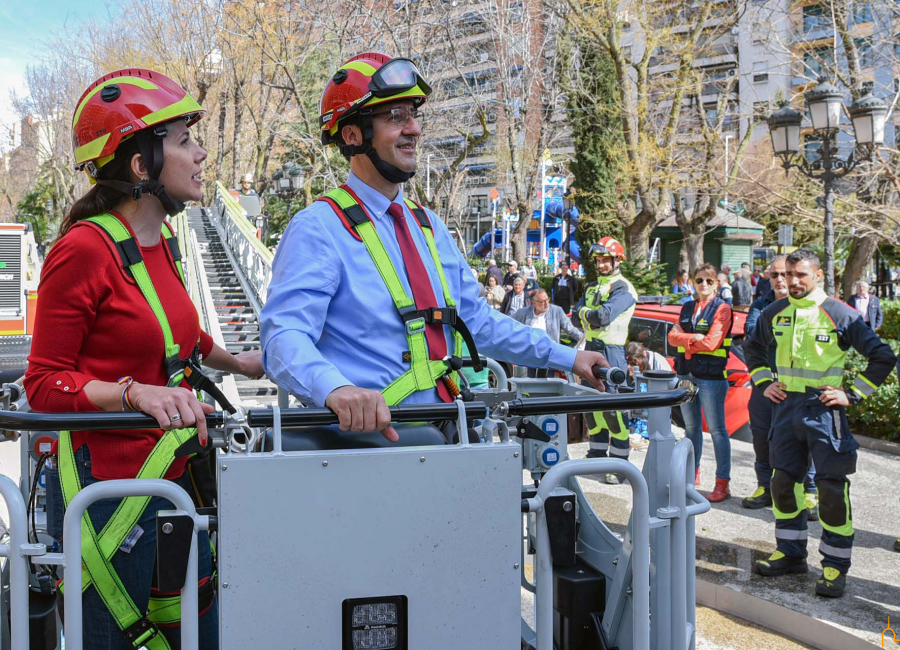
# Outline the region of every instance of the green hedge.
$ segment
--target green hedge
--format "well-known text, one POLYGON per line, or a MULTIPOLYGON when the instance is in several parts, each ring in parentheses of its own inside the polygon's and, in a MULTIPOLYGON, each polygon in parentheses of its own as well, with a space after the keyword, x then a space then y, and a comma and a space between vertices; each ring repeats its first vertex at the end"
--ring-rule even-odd
POLYGON ((895 341, 900 340, 900 300, 883 300, 881 304, 884 315, 884 322, 878 333, 883 339, 895 341))
MULTIPOLYGON (((846 410, 852 431, 861 435, 890 440, 900 439, 900 432, 896 420, 900 411, 900 387, 897 372, 893 371, 886 380, 873 395, 858 405, 846 410)), ((849 389, 860 370, 864 369, 867 363, 864 357, 851 349, 845 360, 844 387, 849 389)), ((883 337, 891 346, 895 353, 900 352, 900 344, 895 340, 889 340, 883 337)), ((894 318, 898 313, 897 305, 898 301, 894 301, 894 318)))

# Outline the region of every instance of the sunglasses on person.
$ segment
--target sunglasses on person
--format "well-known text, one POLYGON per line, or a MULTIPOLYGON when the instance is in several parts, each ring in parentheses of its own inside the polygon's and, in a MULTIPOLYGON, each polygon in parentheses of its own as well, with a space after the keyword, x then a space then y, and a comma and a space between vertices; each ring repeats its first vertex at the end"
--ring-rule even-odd
POLYGON ((784 272, 771 272, 770 270, 769 274, 771 278, 775 278, 782 277, 786 278, 788 273, 784 272))
POLYGON ((695 279, 694 280, 694 284, 707 284, 711 286, 715 285, 717 281, 715 279, 705 278, 697 278, 695 279))
POLYGON ((415 108, 411 110, 407 107, 401 106, 390 109, 390 110, 372 114, 371 118, 390 115, 389 121, 395 126, 401 127, 408 124, 410 117, 420 122, 423 116, 423 112, 415 108))

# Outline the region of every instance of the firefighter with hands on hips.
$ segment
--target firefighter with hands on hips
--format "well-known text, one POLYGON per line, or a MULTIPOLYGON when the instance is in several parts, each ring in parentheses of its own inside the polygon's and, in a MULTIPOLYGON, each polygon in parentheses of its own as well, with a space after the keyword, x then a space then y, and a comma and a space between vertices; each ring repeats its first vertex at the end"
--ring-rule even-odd
POLYGON ((422 133, 420 109, 432 91, 411 60, 370 52, 351 57, 329 80, 322 95, 319 121, 324 145, 338 146, 351 165, 347 182, 293 216, 276 253, 267 300, 261 315, 263 361, 274 381, 307 402, 331 408, 338 416, 342 431, 380 432, 392 443, 400 438, 390 421, 389 406, 401 403, 451 401, 457 386, 447 375, 458 369, 458 358, 464 354, 462 337, 474 342, 487 356, 528 366, 572 371, 596 385, 591 366, 608 364, 598 352, 579 352, 552 342, 547 334, 502 315, 478 297, 478 284, 441 219, 405 196, 401 186, 416 173, 417 144, 422 133))
MULTIPOLYGON (((771 484, 772 471, 769 456, 769 435, 774 407, 774 403, 766 397, 761 389, 753 386, 748 405, 758 487, 751 496, 742 499, 741 504, 744 508, 753 509, 772 507, 771 484)), ((774 301, 789 296, 787 280, 785 256, 775 257, 768 267, 767 274, 771 288, 752 303, 745 324, 745 338, 750 338, 761 314, 774 301)), ((805 476, 805 498, 809 519, 818 520, 818 497, 814 479, 815 471, 814 465, 811 461, 805 476)), ((775 350, 773 345, 769 350, 769 366, 775 367, 775 350)))
POLYGON ((815 464, 819 501, 819 518, 823 529, 820 544, 823 572, 816 584, 816 593, 826 597, 842 597, 851 560, 854 533, 848 476, 856 471, 858 445, 849 429, 845 408, 871 396, 892 371, 897 359, 892 351, 862 319, 859 313, 840 301, 828 297, 817 285, 823 275, 817 255, 808 249, 798 249, 786 258, 789 297, 777 300, 763 311, 744 350, 753 383, 775 404, 770 435, 770 455, 774 470, 771 483, 777 549, 769 558, 755 561, 754 572, 767 576, 807 572, 807 511, 804 500, 803 479, 810 453, 815 464), (841 388, 845 356, 852 346, 869 361, 866 368, 860 372, 849 391, 841 388), (768 347, 774 346, 774 368, 768 347))
MULTIPOLYGON (((625 349, 629 326, 637 301, 637 294, 633 286, 620 272, 620 261, 625 259, 624 246, 612 237, 603 237, 590 248, 589 254, 596 264, 598 279, 587 286, 583 296, 573 311, 572 319, 575 325, 585 332, 586 349, 602 353, 611 366, 627 369, 625 349)), ((629 431, 621 412, 610 411, 590 413, 586 415, 590 437, 588 457, 593 458, 610 456, 627 459, 630 451, 629 431)), ((606 482, 617 485, 622 480, 617 475, 607 474, 606 482)))

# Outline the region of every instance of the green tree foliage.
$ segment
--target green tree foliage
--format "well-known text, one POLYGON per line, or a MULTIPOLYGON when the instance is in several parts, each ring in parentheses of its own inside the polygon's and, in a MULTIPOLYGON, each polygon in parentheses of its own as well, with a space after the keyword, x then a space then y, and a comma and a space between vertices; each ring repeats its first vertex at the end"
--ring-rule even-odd
MULTIPOLYGON (((900 439, 900 433, 896 425, 896 418, 900 410, 900 385, 897 380, 897 373, 892 372, 874 394, 859 404, 846 410, 852 431, 867 436, 891 440, 900 439)), ((845 360, 843 383, 845 390, 849 390, 858 374, 868 364, 863 356, 851 349, 845 360)), ((896 354, 900 351, 900 345, 895 341, 889 341, 884 337, 896 354)))
POLYGON ((55 214, 54 189, 51 178, 46 174, 41 174, 33 188, 24 193, 17 203, 16 208, 17 219, 21 223, 29 223, 39 231, 35 233, 35 238, 38 243, 45 243, 54 239, 60 215, 55 214))
MULTIPOLYGON (((578 39, 576 52, 569 48, 560 59, 562 65, 569 65, 569 70, 579 70, 573 77, 563 76, 567 81, 567 113, 576 151, 570 169, 574 176, 575 200, 581 214, 575 235, 584 255, 592 244, 604 236, 612 236, 624 242, 622 227, 616 216, 617 196, 616 183, 621 162, 621 123, 615 103, 608 100, 617 96, 616 72, 613 61, 591 39, 578 39)), ((590 264, 584 264, 589 281, 596 278, 596 269, 590 264)))

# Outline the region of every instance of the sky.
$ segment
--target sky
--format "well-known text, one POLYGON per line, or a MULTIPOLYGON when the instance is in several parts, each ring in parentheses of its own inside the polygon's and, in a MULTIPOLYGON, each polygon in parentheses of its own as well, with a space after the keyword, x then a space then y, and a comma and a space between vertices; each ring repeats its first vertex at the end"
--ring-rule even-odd
POLYGON ((62 31, 65 26, 95 17, 105 17, 110 0, 81 0, 74 2, 70 0, 0 0, 0 125, 4 126, 16 120, 9 98, 10 91, 24 94, 24 77, 26 66, 35 62, 43 53, 46 40, 54 33, 62 31))

